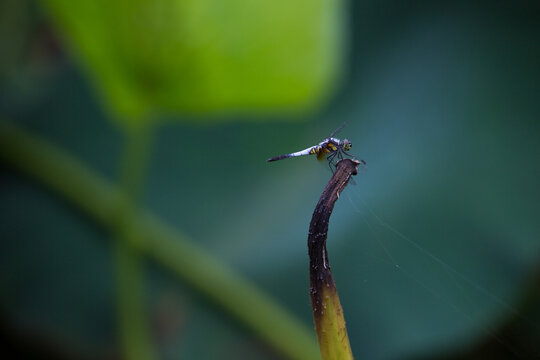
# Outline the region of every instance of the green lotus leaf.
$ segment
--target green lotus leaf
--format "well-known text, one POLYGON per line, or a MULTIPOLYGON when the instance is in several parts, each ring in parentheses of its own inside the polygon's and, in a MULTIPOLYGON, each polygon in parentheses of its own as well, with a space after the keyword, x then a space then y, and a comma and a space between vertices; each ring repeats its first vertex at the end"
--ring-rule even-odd
MULTIPOLYGON (((339 0, 291 0, 285 1, 219 0, 42 0, 69 47, 87 70, 114 117, 129 124, 154 117, 158 114, 187 115, 203 115, 277 113, 302 112, 321 104, 335 85, 343 51, 343 2, 339 0)), ((204 116, 205 119, 217 120, 225 118, 221 116, 204 116)))

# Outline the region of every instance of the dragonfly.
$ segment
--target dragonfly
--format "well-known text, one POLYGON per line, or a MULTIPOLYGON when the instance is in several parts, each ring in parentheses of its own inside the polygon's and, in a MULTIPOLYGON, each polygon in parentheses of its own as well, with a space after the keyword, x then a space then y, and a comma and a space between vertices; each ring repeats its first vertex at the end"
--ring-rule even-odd
MULTIPOLYGON (((333 137, 340 132, 348 123, 346 121, 325 139, 318 144, 307 148, 303 150, 270 158, 266 162, 271 162, 289 158, 307 155, 316 155, 317 159, 321 161, 326 157, 328 161, 330 169, 333 171, 334 162, 338 159, 342 160, 345 155, 353 159, 355 157, 347 152, 352 148, 352 143, 346 138, 342 140, 333 137)), ((361 164, 365 166, 365 161, 360 160, 361 164)))

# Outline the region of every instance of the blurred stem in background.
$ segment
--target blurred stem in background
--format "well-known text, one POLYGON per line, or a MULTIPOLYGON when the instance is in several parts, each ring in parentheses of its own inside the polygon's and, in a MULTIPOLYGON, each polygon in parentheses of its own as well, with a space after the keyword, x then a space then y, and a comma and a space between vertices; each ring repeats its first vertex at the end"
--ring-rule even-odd
MULTIPOLYGON (((130 233, 139 234, 135 239, 140 241, 132 243, 132 250, 145 257, 154 261, 201 294, 215 303, 239 322, 253 331, 266 343, 288 358, 295 359, 319 359, 319 349, 312 329, 299 321, 253 284, 231 268, 214 257, 182 233, 165 224, 153 215, 142 210, 133 208, 132 219, 125 224, 130 233)), ((39 182, 106 228, 117 228, 118 203, 126 200, 120 189, 86 167, 74 157, 51 144, 28 133, 0 119, 0 160, 39 182)))
POLYGON ((119 164, 121 188, 125 198, 118 201, 117 225, 115 230, 116 244, 115 252, 117 304, 118 323, 120 331, 121 343, 124 357, 129 360, 150 360, 156 358, 153 347, 151 334, 145 309, 144 272, 141 255, 136 248, 137 243, 142 241, 140 233, 133 231, 131 224, 135 220, 135 216, 138 211, 140 199, 144 188, 144 181, 148 160, 150 156, 152 140, 154 135, 153 128, 148 122, 138 122, 138 126, 124 128, 126 137, 124 148, 124 152, 119 164))

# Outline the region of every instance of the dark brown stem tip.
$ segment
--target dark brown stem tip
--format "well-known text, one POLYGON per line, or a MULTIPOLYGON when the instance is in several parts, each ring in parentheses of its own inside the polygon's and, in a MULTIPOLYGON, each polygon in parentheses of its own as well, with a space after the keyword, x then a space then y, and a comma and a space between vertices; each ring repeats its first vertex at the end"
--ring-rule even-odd
POLYGON ((337 163, 336 168, 339 171, 343 171, 340 169, 344 168, 342 169, 344 170, 352 175, 357 175, 358 171, 358 167, 361 165, 365 165, 365 161, 363 160, 349 159, 343 159, 337 163))

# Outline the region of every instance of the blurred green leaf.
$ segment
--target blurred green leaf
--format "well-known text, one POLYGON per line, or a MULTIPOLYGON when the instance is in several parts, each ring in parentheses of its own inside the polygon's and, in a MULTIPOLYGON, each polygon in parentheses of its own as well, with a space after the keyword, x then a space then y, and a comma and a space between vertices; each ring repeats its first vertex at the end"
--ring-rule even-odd
POLYGON ((292 0, 285 2, 237 0, 168 0, 164 1, 44 0, 46 6, 65 38, 94 79, 108 106, 118 118, 130 123, 147 119, 158 112, 193 114, 284 112, 296 112, 308 109, 319 103, 328 93, 335 81, 342 51, 342 0, 292 0))

